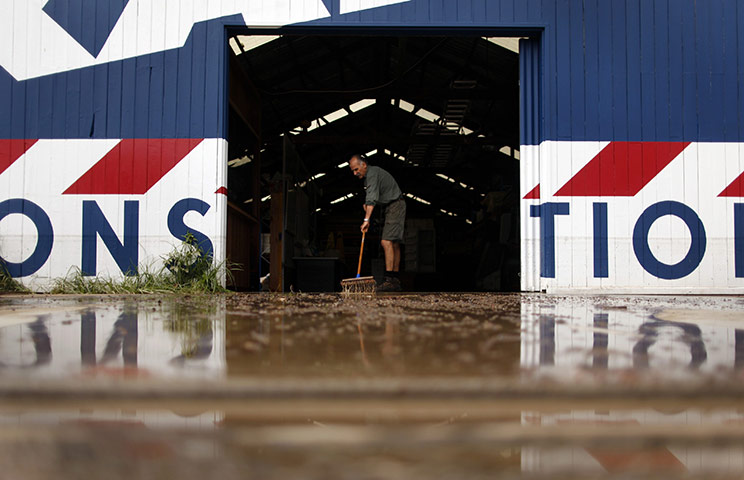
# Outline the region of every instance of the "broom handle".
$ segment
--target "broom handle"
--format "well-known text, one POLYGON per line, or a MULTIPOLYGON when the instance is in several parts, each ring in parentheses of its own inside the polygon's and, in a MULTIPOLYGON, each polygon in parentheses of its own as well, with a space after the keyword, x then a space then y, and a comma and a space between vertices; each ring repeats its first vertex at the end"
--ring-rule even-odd
POLYGON ((360 250, 358 268, 356 278, 360 278, 360 275, 362 263, 362 258, 364 246, 365 236, 365 232, 363 232, 360 250))

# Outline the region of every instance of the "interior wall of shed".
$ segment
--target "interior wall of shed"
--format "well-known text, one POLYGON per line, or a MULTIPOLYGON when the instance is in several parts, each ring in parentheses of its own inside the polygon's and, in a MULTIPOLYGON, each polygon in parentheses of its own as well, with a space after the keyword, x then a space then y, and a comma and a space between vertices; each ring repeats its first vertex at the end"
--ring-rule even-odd
MULTIPOLYGON (((401 279, 405 291, 515 291, 519 289, 519 57, 508 43, 470 36, 364 36, 312 35, 254 36, 238 31, 230 34, 228 193, 228 261, 244 264, 232 288, 248 290, 260 289, 259 279, 270 273, 271 255, 282 254, 283 272, 272 272, 274 282, 265 281, 263 289, 309 291, 295 258, 339 258, 337 277, 346 278, 356 275, 364 194, 363 183, 352 175, 347 163, 352 154, 364 155, 368 162, 388 170, 398 181, 407 203, 406 237, 402 246, 401 279), (285 241, 280 253, 271 242, 285 241)), ((366 242, 361 275, 382 276, 385 257, 379 244, 381 221, 379 208, 366 242)))

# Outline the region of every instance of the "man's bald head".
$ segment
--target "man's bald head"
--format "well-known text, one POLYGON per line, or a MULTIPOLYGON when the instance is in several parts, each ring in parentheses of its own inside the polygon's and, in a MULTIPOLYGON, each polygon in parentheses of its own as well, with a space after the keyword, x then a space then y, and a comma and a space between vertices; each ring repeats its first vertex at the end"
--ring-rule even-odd
POLYGON ((358 155, 353 155, 349 161, 349 165, 352 172, 357 178, 363 179, 366 175, 368 166, 366 161, 358 155))

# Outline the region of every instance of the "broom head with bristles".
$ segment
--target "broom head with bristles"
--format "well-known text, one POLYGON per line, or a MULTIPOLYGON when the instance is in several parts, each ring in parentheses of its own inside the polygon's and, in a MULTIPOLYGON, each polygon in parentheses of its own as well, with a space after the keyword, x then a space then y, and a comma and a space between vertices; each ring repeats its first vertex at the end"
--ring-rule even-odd
POLYGON ((376 283, 373 276, 366 277, 360 277, 341 280, 342 293, 375 293, 376 289, 376 283))

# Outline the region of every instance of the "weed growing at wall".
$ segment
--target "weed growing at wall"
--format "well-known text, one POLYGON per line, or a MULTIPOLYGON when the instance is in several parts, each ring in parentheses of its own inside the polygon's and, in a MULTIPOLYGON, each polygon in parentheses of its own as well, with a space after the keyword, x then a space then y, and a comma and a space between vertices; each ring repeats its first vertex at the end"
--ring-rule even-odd
POLYGON ((29 293, 29 290, 25 287, 19 282, 12 278, 8 272, 4 262, 0 259, 0 293, 29 293))
POLYGON ((240 266, 230 265, 229 269, 224 262, 215 265, 212 257, 201 249, 192 235, 186 234, 182 244, 164 258, 164 266, 154 273, 147 267, 143 267, 135 274, 119 279, 112 279, 85 276, 79 268, 75 268, 64 278, 56 281, 50 293, 83 294, 119 294, 134 293, 138 294, 191 293, 212 293, 225 292, 221 279, 225 277, 230 278, 230 269, 236 270, 240 266))

